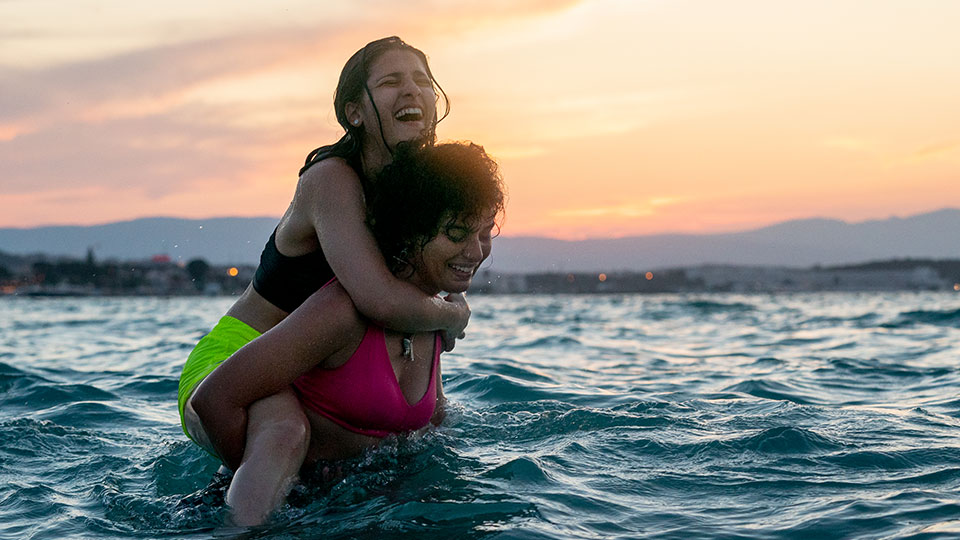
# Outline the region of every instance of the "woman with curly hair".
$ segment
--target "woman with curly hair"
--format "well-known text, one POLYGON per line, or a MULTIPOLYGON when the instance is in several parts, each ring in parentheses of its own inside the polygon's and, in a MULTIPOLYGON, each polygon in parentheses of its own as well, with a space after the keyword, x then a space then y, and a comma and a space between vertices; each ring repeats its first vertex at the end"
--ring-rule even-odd
MULTIPOLYGON (((365 197, 374 196, 370 180, 392 160, 394 152, 405 142, 429 145, 434 143, 440 97, 444 100, 443 117, 449 109, 446 97, 434 78, 424 53, 394 36, 373 41, 352 55, 342 70, 334 98, 335 117, 346 132, 338 141, 310 152, 302 169, 293 199, 264 248, 254 280, 211 331, 200 340, 187 359, 179 381, 178 404, 182 427, 187 436, 206 449, 210 447, 193 406, 193 394, 200 383, 237 349, 277 325, 334 276, 362 315, 394 331, 405 333, 440 331, 448 351, 468 323, 470 310, 463 296, 454 292, 443 297, 426 294, 422 289, 393 275, 366 224, 365 197)), ((264 421, 251 426, 253 430, 269 426, 263 437, 283 438, 278 430, 302 409, 291 388, 265 397, 254 409, 264 421)))
MULTIPOLYGON (((283 500, 303 463, 348 458, 376 444, 386 435, 420 429, 443 418, 440 357, 443 347, 439 331, 406 332, 389 329, 363 315, 338 277, 332 279, 275 327, 237 351, 201 382, 191 401, 199 420, 198 438, 235 473, 226 497, 234 524, 246 526, 262 523, 283 500), (299 413, 283 416, 281 426, 273 426, 277 418, 258 409, 257 403, 293 387, 299 413), (268 436, 275 427, 282 436, 268 436)), ((503 187, 496 164, 478 145, 454 143, 401 149, 368 189, 366 223, 393 275, 430 296, 446 292, 461 293, 468 288, 477 269, 490 253, 491 240, 504 204, 503 187)))

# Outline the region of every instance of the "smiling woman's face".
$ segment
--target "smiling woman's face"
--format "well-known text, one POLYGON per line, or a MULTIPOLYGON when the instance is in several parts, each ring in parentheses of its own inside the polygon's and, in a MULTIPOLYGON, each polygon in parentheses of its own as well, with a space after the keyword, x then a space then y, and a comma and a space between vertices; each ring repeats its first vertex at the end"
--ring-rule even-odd
POLYGON ((462 292, 467 290, 479 266, 490 254, 492 235, 495 225, 495 213, 491 211, 485 213, 482 218, 470 221, 456 220, 447 225, 423 247, 418 257, 413 262, 415 271, 411 281, 430 294, 434 294, 440 291, 453 292, 462 292))
POLYGON ((366 136, 364 144, 385 144, 390 148, 395 148, 398 142, 416 139, 435 123, 437 98, 432 81, 421 59, 413 52, 402 50, 391 50, 384 53, 371 65, 367 84, 376 106, 376 112, 365 92, 360 105, 352 108, 349 121, 360 120, 366 136), (383 129, 382 141, 380 130, 381 122, 383 129))

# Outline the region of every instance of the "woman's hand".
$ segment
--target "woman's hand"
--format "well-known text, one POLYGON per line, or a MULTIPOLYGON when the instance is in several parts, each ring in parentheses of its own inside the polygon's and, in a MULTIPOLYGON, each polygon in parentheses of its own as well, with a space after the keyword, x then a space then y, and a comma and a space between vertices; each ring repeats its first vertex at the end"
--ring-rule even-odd
POLYGON ((461 339, 465 337, 465 329, 469 321, 471 312, 465 298, 465 293, 450 293, 443 299, 454 307, 457 317, 453 324, 442 330, 441 336, 443 341, 444 351, 449 352, 453 350, 457 339, 461 339))

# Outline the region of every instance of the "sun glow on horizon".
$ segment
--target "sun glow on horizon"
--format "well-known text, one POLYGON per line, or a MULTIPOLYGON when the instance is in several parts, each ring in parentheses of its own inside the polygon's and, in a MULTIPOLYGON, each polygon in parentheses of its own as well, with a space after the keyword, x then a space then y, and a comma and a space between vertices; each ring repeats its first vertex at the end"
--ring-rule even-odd
POLYGON ((783 2, 736 0, 722 3, 602 0, 419 2, 397 7, 379 2, 372 8, 343 3, 285 0, 269 5, 239 0, 230 10, 178 0, 145 8, 103 0, 67 3, 13 1, 0 3, 0 78, 6 94, 0 105, 0 227, 101 223, 151 215, 188 217, 281 215, 293 194, 296 172, 309 151, 340 136, 330 105, 339 70, 350 54, 369 40, 394 33, 424 50, 452 105, 452 114, 438 127, 439 140, 471 140, 483 145, 499 161, 509 192, 505 236, 538 235, 571 239, 676 232, 731 232, 799 218, 830 217, 853 222, 960 206, 956 172, 960 162, 960 67, 955 58, 960 39, 951 22, 960 19, 960 4, 921 0, 907 5, 895 0, 783 2), (59 18, 43 15, 56 6, 59 18))

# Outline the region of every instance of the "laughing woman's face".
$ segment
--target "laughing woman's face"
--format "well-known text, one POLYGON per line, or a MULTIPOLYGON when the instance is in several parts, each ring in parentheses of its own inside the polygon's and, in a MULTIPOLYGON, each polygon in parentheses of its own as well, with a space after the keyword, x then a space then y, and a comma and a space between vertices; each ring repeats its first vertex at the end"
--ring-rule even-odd
POLYGON ((384 143, 393 150, 400 141, 408 141, 419 137, 436 122, 437 96, 431 79, 421 59, 413 52, 402 50, 391 50, 382 54, 371 66, 367 84, 376 106, 376 112, 365 92, 361 103, 350 120, 360 119, 367 137, 365 143, 384 143), (380 130, 381 122, 383 129, 382 141, 380 130))

